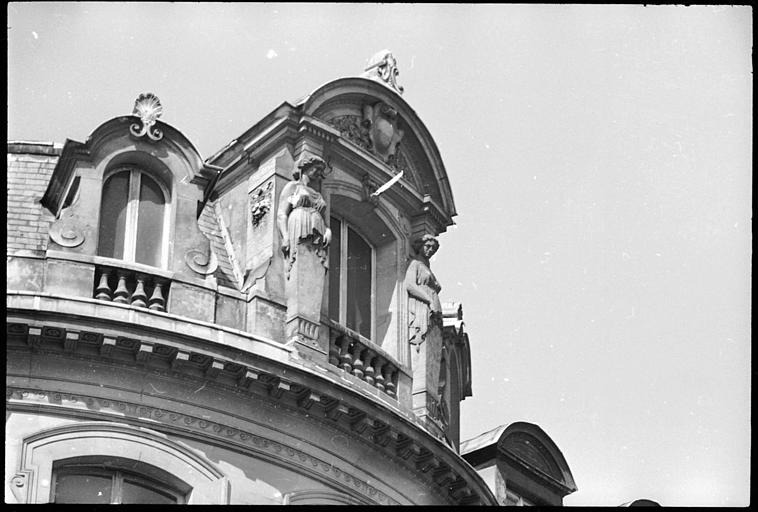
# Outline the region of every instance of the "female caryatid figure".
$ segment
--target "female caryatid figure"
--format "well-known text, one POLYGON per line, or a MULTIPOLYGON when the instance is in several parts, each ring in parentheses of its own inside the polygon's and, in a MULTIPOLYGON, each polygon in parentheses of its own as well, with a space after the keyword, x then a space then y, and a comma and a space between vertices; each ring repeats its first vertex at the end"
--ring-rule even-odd
POLYGON ((415 254, 406 271, 405 286, 408 294, 409 324, 409 343, 416 346, 416 351, 420 350, 420 346, 427 338, 427 334, 434 325, 438 323, 441 329, 442 317, 442 310, 439 295, 441 287, 431 270, 429 260, 437 251, 440 243, 431 235, 425 235, 413 242, 412 247, 415 254))
POLYGON ((283 188, 280 198, 278 214, 278 225, 282 238, 282 250, 287 260, 287 277, 300 251, 306 246, 308 250, 316 253, 325 268, 327 264, 326 248, 331 240, 331 233, 324 218, 326 203, 320 192, 320 183, 323 178, 326 167, 325 162, 317 156, 311 156, 302 159, 293 174, 294 179, 283 188))
POLYGON ((318 336, 322 299, 328 262, 327 247, 331 239, 331 234, 324 217, 326 203, 319 190, 326 166, 321 158, 315 156, 303 157, 293 174, 294 179, 283 188, 280 198, 277 219, 282 238, 282 250, 286 260, 285 264, 286 274, 285 291, 287 303, 286 338, 291 341, 316 340, 318 336))

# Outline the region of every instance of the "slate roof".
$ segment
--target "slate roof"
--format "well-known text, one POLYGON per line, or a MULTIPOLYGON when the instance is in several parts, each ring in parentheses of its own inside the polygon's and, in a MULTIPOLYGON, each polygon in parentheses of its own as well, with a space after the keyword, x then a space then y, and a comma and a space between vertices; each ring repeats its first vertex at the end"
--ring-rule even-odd
POLYGON ((223 225, 223 223, 218 217, 214 203, 208 202, 202 212, 198 220, 198 227, 209 240, 211 249, 217 258, 218 264, 218 268, 214 274, 219 285, 225 286, 234 289, 239 289, 241 283, 239 283, 235 273, 233 257, 227 250, 227 244, 229 235, 223 225))
POLYGON ((460 449, 459 453, 462 455, 468 453, 473 452, 479 449, 496 443, 509 425, 502 425, 489 431, 479 435, 471 439, 464 441, 460 444, 460 449))

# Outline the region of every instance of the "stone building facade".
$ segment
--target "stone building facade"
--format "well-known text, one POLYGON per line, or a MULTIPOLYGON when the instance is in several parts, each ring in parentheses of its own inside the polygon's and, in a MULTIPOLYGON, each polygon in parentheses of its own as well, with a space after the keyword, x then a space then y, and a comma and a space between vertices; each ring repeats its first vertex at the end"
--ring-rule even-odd
POLYGON ((470 351, 460 304, 440 302, 440 287, 427 261, 456 213, 446 171, 430 132, 402 97, 393 56, 380 51, 361 76, 333 80, 294 104, 285 102, 207 160, 179 130, 163 121, 161 100, 149 93, 138 96, 131 114, 104 121, 84 143, 68 140, 62 145, 8 142, 6 503, 65 502, 255 504, 497 504, 496 496, 479 473, 459 453, 459 402, 471 394, 470 351))

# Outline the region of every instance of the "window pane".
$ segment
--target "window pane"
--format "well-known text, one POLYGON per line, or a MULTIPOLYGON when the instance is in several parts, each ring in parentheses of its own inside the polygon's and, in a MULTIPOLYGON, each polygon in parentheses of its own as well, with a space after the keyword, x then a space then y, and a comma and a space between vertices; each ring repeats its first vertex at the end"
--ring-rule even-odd
POLYGON ((125 227, 126 221, 126 207, 128 202, 129 180, 129 170, 112 175, 105 183, 103 189, 100 216, 100 222, 98 254, 102 256, 116 258, 123 258, 124 252, 125 227))
POLYGON ((332 234, 332 239, 329 250, 329 299, 328 308, 329 318, 337 322, 340 322, 339 308, 340 286, 340 278, 341 234, 340 230, 341 224, 336 218, 330 218, 330 227, 332 234))
POLYGON ((125 477, 122 486, 121 504, 173 504, 177 503, 176 497, 172 496, 142 482, 138 482, 125 477))
POLYGON ((372 281, 372 268, 371 264, 372 254, 371 247, 352 229, 348 227, 348 234, 347 287, 347 327, 356 331, 367 338, 371 338, 371 303, 372 281))
POLYGON ((79 474, 63 474, 57 476, 55 486, 55 492, 54 503, 110 503, 111 498, 112 478, 107 476, 79 474))
POLYGON ((160 266, 163 243, 164 206, 164 196, 158 184, 152 179, 143 173, 141 177, 135 261, 141 263, 153 266, 160 266))

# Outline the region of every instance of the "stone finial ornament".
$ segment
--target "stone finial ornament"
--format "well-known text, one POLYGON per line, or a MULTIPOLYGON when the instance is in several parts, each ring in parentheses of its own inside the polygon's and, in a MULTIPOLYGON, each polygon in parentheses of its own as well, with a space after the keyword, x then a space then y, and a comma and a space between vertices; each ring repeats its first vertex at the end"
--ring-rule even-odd
POLYGON ((404 87, 397 84, 397 77, 399 74, 397 67, 397 60, 389 50, 385 49, 378 52, 370 58, 364 72, 364 76, 373 79, 378 79, 401 94, 404 92, 404 87))
POLYGON ((163 135, 162 131, 154 127, 154 125, 162 114, 163 108, 157 96, 149 92, 140 94, 135 102, 132 114, 138 116, 142 122, 142 126, 136 123, 130 125, 130 132, 136 137, 141 137, 147 135, 152 141, 158 141, 162 139, 163 135))

